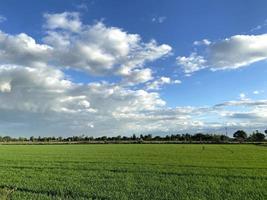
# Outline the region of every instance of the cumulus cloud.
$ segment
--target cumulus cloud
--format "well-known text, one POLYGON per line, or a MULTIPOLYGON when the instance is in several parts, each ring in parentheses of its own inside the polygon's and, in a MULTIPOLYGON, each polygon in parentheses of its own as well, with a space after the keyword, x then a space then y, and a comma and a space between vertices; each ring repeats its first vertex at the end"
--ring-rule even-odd
POLYGON ((82 24, 80 20, 79 13, 75 12, 62 12, 64 13, 59 13, 53 14, 45 13, 44 16, 45 20, 46 18, 46 22, 44 26, 44 27, 48 29, 59 29, 68 30, 73 32, 77 32, 80 31, 82 24))
POLYGON ((45 22, 44 26, 46 34, 43 40, 44 44, 39 44, 30 36, 24 33, 16 35, 11 35, 0 31, 0 64, 8 64, 10 63, 20 65, 31 66, 52 65, 61 68, 70 68, 88 73, 93 75, 106 76, 117 76, 122 77, 123 81, 129 80, 131 84, 138 84, 152 79, 152 74, 150 69, 145 65, 163 57, 170 55, 172 48, 166 44, 159 44, 154 40, 147 42, 143 42, 140 35, 136 34, 131 34, 117 27, 108 27, 100 21, 92 25, 86 25, 81 22, 79 13, 75 12, 65 12, 63 13, 50 14, 48 13, 44 14, 45 22))
POLYGON ((1 83, 0 87, 0 91, 3 92, 10 92, 11 88, 10 83, 8 82, 4 82, 2 83, 1 83))
POLYGON ((8 109, 23 110, 31 112, 44 112, 47 110, 54 110, 61 109, 56 106, 59 104, 61 96, 67 88, 71 86, 70 82, 62 79, 63 75, 60 71, 50 69, 22 67, 12 65, 1 65, 0 70, 1 89, 0 96, 0 108, 4 109, 8 109), (54 101, 56 98, 57 102, 54 101))
POLYGON ((198 42, 194 42, 199 45, 204 43, 207 47, 200 53, 193 53, 188 57, 177 57, 177 63, 184 69, 185 73, 190 73, 206 68, 208 68, 214 71, 218 70, 235 69, 247 66, 253 63, 267 59, 267 34, 260 35, 237 35, 221 40, 214 42, 204 42, 202 43, 198 42))
POLYGON ((172 80, 171 78, 167 77, 163 77, 165 76, 161 77, 158 79, 147 83, 146 85, 146 89, 149 90, 160 90, 163 85, 168 84, 179 84, 182 82, 179 80, 172 80))
MULTIPOLYGON (((75 130, 76 132, 88 131, 87 127, 94 128, 97 134, 105 134, 109 133, 113 134, 126 131, 123 124, 134 123, 131 120, 122 122, 116 120, 119 113, 136 113, 137 115, 141 112, 150 112, 164 106, 165 102, 159 98, 159 94, 155 93, 150 93, 143 90, 130 90, 116 84, 111 84, 104 82, 100 83, 80 84, 74 83, 67 79, 60 70, 50 67, 28 67, 13 65, 0 65, 0 121, 4 121, 7 126, 11 123, 15 123, 20 122, 21 127, 32 127, 29 129, 20 129, 21 133, 38 131, 38 133, 47 134, 51 133, 57 130, 65 131, 64 135, 73 134, 75 130), (38 127, 31 126, 38 123, 38 127)), ((6 131, 15 130, 6 128, 6 131)))
POLYGON ((8 64, 10 63, 24 65, 38 65, 46 63, 49 59, 51 53, 53 49, 51 46, 44 44, 37 44, 35 40, 31 37, 24 33, 23 33, 16 35, 11 35, 4 33, 0 31, 0 63, 3 64, 8 64))
POLYGON ((131 34, 117 27, 108 27, 101 22, 88 26, 81 23, 77 13, 63 13, 61 14, 46 14, 45 16, 47 20, 47 34, 43 39, 45 43, 53 47, 53 51, 55 64, 66 67, 70 67, 96 75, 112 75, 125 76, 127 80, 135 75, 139 77, 141 72, 147 72, 147 70, 140 70, 147 63, 169 55, 172 49, 169 45, 165 44, 158 45, 156 41, 152 40, 146 43, 142 41, 141 36, 137 34, 131 34), (64 25, 66 24, 70 24, 70 20, 75 22, 79 28, 72 30, 64 25), (55 23, 50 21, 55 18, 60 18, 62 23, 55 23), (80 32, 73 33, 76 29, 80 32), (70 15, 74 19, 68 19, 70 15))
POLYGON ((135 69, 128 73, 124 75, 124 79, 123 80, 126 85, 134 85, 138 83, 143 83, 148 81, 152 79, 153 79, 152 70, 149 68, 145 68, 143 69, 135 69))
POLYGON ((195 53, 192 53, 189 57, 179 56, 176 58, 178 65, 182 66, 183 69, 185 73, 189 74, 193 72, 198 71, 207 67, 206 65, 207 61, 203 56, 200 56, 195 53))

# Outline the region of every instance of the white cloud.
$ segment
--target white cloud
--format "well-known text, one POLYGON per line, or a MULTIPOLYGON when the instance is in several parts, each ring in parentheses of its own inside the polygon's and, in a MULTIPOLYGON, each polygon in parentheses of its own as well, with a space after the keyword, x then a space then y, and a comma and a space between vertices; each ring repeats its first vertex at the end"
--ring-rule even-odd
POLYGON ((0 92, 10 92, 11 91, 11 87, 10 82, 1 81, 0 84, 0 92))
POLYGON ((204 39, 200 41, 194 41, 194 43, 192 43, 196 46, 199 46, 204 45, 208 46, 212 43, 207 39, 204 39))
POLYGON ((161 77, 158 79, 147 83, 146 85, 146 89, 149 90, 160 90, 163 85, 168 84, 179 84, 182 82, 179 80, 171 80, 171 78, 167 77, 163 77, 165 76, 161 77))
POLYGON ((44 26, 44 27, 48 29, 59 29, 68 30, 73 32, 77 32, 81 30, 82 23, 81 22, 79 17, 79 13, 75 12, 62 12, 64 13, 59 13, 53 14, 45 13, 44 16, 45 20, 46 18, 46 22, 44 26))
POLYGON ((80 10, 88 11, 89 9, 86 3, 82 3, 77 5, 76 4, 76 8, 80 10))
POLYGON ((214 71, 218 70, 235 69, 247 66, 253 63, 267 59, 267 34, 260 35, 236 35, 226 39, 215 42, 210 43, 203 52, 203 54, 192 53, 189 57, 177 57, 177 63, 184 68, 185 73, 191 73, 200 70, 204 68, 209 68, 214 71))
POLYGON ((254 93, 252 94, 257 95, 265 92, 263 91, 265 90, 256 90, 252 92, 254 93))
POLYGON ((251 29, 250 31, 252 32, 262 29, 262 25, 257 25, 257 26, 251 29))
POLYGON ((36 68, 22 67, 11 65, 0 65, 0 79, 3 84, 1 84, 0 103, 0 108, 5 109, 11 109, 28 111, 35 112, 43 112, 46 110, 58 110, 57 105, 60 101, 59 100, 66 89, 71 88, 71 82, 64 80, 62 72, 48 68, 36 68))
POLYGON ((53 52, 55 60, 55 64, 61 66, 70 67, 96 75, 115 75, 124 76, 127 78, 136 74, 137 69, 143 68, 147 62, 151 62, 163 57, 169 55, 172 49, 169 45, 163 44, 159 46, 154 39, 147 43, 142 42, 141 37, 136 34, 130 34, 116 27, 107 27, 101 21, 91 26, 82 25, 79 33, 73 34, 69 32, 57 30, 49 31, 46 33, 48 34, 43 41, 52 46, 54 50, 53 52))
POLYGON ((145 68, 143 69, 135 69, 128 73, 128 75, 124 75, 125 78, 123 80, 126 85, 134 85, 138 83, 143 83, 148 81, 152 79, 153 79, 152 72, 153 71, 149 68, 145 68))
POLYGON ((152 18, 152 22, 156 23, 160 23, 160 24, 164 22, 167 18, 166 16, 162 16, 158 17, 154 17, 152 18))
POLYGON ((118 76, 122 77, 123 81, 129 80, 131 84, 135 84, 141 83, 152 79, 152 71, 145 65, 163 57, 170 55, 172 48, 166 44, 159 45, 154 39, 146 43, 142 41, 141 36, 137 34, 131 34, 117 27, 108 27, 101 22, 91 25, 83 25, 79 17, 79 13, 73 12, 65 12, 54 14, 44 14, 46 21, 44 26, 46 29, 46 34, 43 40, 44 44, 38 44, 35 39, 24 33, 16 35, 11 35, 0 31, 0 64, 12 64, 30 66, 39 66, 52 65, 61 68, 70 68, 88 73, 93 75, 108 76, 118 76))
POLYGON ((241 100, 247 100, 247 97, 245 93, 240 93, 239 96, 241 100))
POLYGON ((24 65, 36 65, 45 64, 49 59, 50 54, 53 49, 52 47, 44 44, 37 44, 35 40, 31 37, 24 33, 23 33, 16 35, 11 35, 4 33, 0 31, 0 63, 3 64, 8 64, 10 63, 24 65))
POLYGON ((260 30, 267 26, 267 18, 263 23, 252 28, 250 31, 251 32, 259 31, 260 30))
POLYGON ((1 15, 0 16, 0 23, 2 23, 6 21, 7 19, 7 18, 1 15))
MULTIPOLYGON (((0 121, 4 121, 8 124, 18 122, 23 123, 21 134, 28 132, 32 133, 37 130, 39 134, 48 134, 52 131, 61 130, 66 132, 63 134, 72 134, 76 131, 80 132, 87 131, 88 123, 90 123, 90 128, 94 128, 97 134, 105 134, 109 133, 116 134, 118 132, 122 133, 128 130, 124 128, 124 124, 133 123, 131 120, 121 122, 116 120, 115 116, 122 112, 127 113, 135 113, 138 115, 142 112, 155 110, 165 105, 165 101, 161 100, 157 93, 150 93, 143 90, 134 90, 126 89, 119 85, 104 83, 76 84, 66 79, 64 75, 60 70, 49 67, 33 68, 11 65, 0 65, 0 89, 0 121), (30 127, 32 128, 23 130, 23 127, 30 127), (36 123, 39 127, 32 127, 36 123)), ((9 129, 4 130, 9 132, 9 129)))
POLYGON ((202 69, 206 68, 206 66, 207 60, 202 56, 197 55, 196 53, 192 53, 189 57, 182 57, 180 56, 176 58, 178 65, 182 66, 183 69, 185 73, 189 74, 202 69))
POLYGON ((242 100, 242 99, 238 101, 229 101, 219 104, 215 105, 215 107, 233 106, 244 106, 248 107, 259 106, 267 106, 267 100, 259 100, 255 101, 248 99, 242 100))

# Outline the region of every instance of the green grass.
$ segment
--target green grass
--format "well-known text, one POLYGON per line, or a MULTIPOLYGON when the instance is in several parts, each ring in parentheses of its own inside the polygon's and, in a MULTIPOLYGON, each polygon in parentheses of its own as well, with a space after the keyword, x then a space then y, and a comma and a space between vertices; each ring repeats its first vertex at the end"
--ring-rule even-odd
POLYGON ((116 144, 112 145, 0 145, 0 199, 48 199, 154 199, 185 199, 196 200, 205 199, 209 200, 224 199, 238 199, 242 200, 251 199, 267 199, 267 147, 252 145, 201 145, 149 144, 145 145, 139 144, 116 144))

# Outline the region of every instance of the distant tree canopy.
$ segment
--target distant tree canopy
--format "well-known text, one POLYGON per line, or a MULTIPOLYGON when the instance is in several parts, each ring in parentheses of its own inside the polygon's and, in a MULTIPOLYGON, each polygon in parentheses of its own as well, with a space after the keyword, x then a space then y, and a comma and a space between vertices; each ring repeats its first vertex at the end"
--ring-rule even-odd
POLYGON ((233 135, 234 138, 238 140, 243 140, 247 139, 247 133, 246 132, 242 130, 237 130, 239 131, 236 131, 233 135))
POLYGON ((255 131, 257 132, 253 132, 253 134, 249 136, 248 140, 253 141, 264 141, 265 137, 265 134, 261 133, 257 130, 255 131))
POLYGON ((22 137, 17 138, 13 138, 9 136, 3 136, 5 137, 0 136, 0 142, 92 142, 97 141, 95 142, 103 141, 101 142, 112 141, 131 141, 135 142, 150 141, 166 141, 191 142, 212 142, 214 143, 233 142, 237 141, 242 142, 260 142, 265 141, 265 134, 267 134, 267 129, 262 133, 257 130, 249 135, 243 130, 238 130, 233 134, 233 138, 227 136, 222 134, 211 134, 199 133, 191 134, 187 133, 183 134, 174 134, 162 136, 157 135, 156 137, 151 134, 144 134, 138 135, 134 134, 131 136, 119 136, 121 135, 111 137, 103 136, 98 137, 86 136, 83 133, 81 136, 63 137, 36 137, 32 136, 28 138, 22 137))

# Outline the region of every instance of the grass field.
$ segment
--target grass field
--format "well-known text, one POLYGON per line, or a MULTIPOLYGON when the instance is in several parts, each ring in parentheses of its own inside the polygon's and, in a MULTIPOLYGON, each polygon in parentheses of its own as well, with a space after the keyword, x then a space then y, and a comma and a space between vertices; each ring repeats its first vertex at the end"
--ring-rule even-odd
POLYGON ((251 199, 267 199, 267 147, 252 145, 204 145, 146 144, 112 144, 108 145, 0 145, 0 194, 2 199, 110 199, 207 199, 211 200, 222 199, 238 199, 242 200, 251 199))

